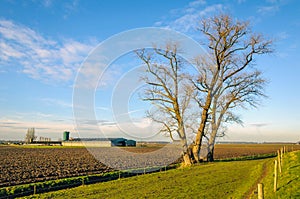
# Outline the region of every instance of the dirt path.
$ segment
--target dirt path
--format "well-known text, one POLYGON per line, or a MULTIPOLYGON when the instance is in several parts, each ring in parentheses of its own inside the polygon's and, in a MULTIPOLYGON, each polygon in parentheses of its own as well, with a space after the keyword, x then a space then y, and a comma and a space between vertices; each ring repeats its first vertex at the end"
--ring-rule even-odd
POLYGON ((267 159, 267 161, 263 163, 263 166, 261 174, 257 179, 252 186, 253 187, 250 187, 248 191, 245 193, 243 198, 248 199, 250 198, 252 194, 257 188, 257 184, 259 184, 266 176, 268 171, 267 168, 267 163, 269 162, 267 159))

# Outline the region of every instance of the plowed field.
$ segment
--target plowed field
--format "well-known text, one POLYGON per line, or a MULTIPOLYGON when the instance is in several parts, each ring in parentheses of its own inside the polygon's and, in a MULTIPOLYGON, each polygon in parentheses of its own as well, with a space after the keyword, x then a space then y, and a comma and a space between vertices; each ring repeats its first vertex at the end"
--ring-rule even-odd
MULTIPOLYGON (((95 158, 86 148, 65 148, 61 147, 45 148, 8 147, 4 146, 0 146, 0 187, 4 187, 13 185, 61 178, 107 172, 113 170, 108 164, 104 164, 97 160, 106 160, 111 158, 118 158, 114 161, 114 165, 116 162, 124 168, 128 168, 125 166, 137 161, 146 166, 150 166, 157 165, 162 166, 164 162, 168 162, 170 160, 164 160, 157 156, 151 156, 157 158, 149 158, 148 154, 160 148, 146 147, 127 148, 124 154, 127 155, 129 150, 131 156, 125 158, 121 158, 124 150, 115 150, 107 148, 99 149, 102 152, 95 158), (136 155, 133 154, 142 154, 141 153, 146 155, 136 155)), ((246 144, 242 145, 236 144, 224 144, 222 145, 217 145, 215 151, 215 158, 219 159, 236 157, 263 154, 275 153, 282 145, 260 144, 246 144)), ((169 159, 176 156, 171 156, 174 151, 172 148, 168 148, 163 153, 169 153, 170 155, 169 159)), ((300 149, 300 145, 294 145, 293 150, 300 149)), ((291 150, 293 146, 289 145, 286 150, 291 150)))

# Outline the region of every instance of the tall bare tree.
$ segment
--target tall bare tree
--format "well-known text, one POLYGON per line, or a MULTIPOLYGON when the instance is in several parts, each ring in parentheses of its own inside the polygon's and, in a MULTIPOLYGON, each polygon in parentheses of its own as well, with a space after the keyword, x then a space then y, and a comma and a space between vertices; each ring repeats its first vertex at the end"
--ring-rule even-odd
POLYGON ((161 49, 156 47, 152 50, 143 49, 135 52, 138 56, 146 65, 146 74, 142 77, 148 86, 145 90, 144 96, 144 100, 150 101, 154 106, 151 112, 149 110, 148 116, 158 123, 162 124, 161 132, 169 135, 172 140, 176 140, 176 138, 180 140, 182 147, 183 156, 185 165, 191 165, 191 154, 189 154, 187 137, 186 124, 185 125, 188 110, 192 96, 193 90, 192 86, 188 83, 186 75, 183 68, 183 62, 179 57, 177 53, 178 49, 177 45, 173 43, 169 43, 161 49))
POLYGON ((144 79, 148 86, 145 92, 145 100, 151 101, 156 107, 148 115, 155 121, 162 124, 161 132, 166 133, 174 140, 174 134, 180 139, 182 145, 184 161, 186 165, 200 161, 200 151, 203 137, 207 137, 210 145, 214 146, 216 137, 223 123, 230 120, 239 121, 230 109, 243 106, 246 104, 255 105, 258 97, 263 95, 262 89, 264 81, 261 77, 261 73, 251 68, 255 55, 270 54, 272 41, 264 39, 262 35, 252 33, 249 28, 248 22, 242 22, 233 19, 227 15, 220 15, 205 19, 201 23, 200 31, 207 39, 206 44, 208 55, 200 55, 195 59, 199 74, 195 75, 183 70, 183 63, 179 58, 177 45, 171 44, 167 45, 163 50, 156 48, 152 51, 144 49, 136 52, 138 56, 147 66, 146 75, 144 79), (195 133, 193 144, 188 147, 187 134, 187 129, 193 129, 195 133), (199 105, 198 114, 189 111, 189 108, 193 107, 193 99, 199 105), (206 126, 209 121, 211 126, 206 126), (197 124, 196 130, 193 126, 197 124), (187 82, 187 77, 191 80, 187 82))
POLYGON ((245 71, 250 70, 255 55, 265 54, 271 52, 271 46, 272 42, 269 40, 265 40, 261 34, 254 34, 250 31, 248 22, 242 22, 233 19, 227 15, 218 15, 220 16, 215 16, 205 19, 201 23, 200 32, 206 36, 207 40, 207 45, 206 45, 209 57, 200 57, 198 64, 200 74, 197 79, 193 81, 194 85, 198 92, 198 96, 197 100, 199 105, 201 108, 201 119, 193 145, 193 155, 196 162, 200 161, 200 151, 208 119, 209 114, 214 98, 226 84, 224 82, 230 81, 245 71))

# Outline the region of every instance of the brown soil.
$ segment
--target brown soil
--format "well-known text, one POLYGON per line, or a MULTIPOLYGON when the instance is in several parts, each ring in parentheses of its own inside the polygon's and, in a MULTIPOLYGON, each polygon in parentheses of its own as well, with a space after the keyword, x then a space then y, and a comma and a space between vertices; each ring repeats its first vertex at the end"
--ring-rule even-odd
POLYGON ((66 148, 62 149, 56 148, 29 148, 7 147, 0 147, 0 187, 46 180, 75 176, 106 172, 110 170, 109 168, 95 160, 95 159, 85 148, 66 148))
MULTIPOLYGON (((34 148, 12 147, 0 147, 0 187, 4 187, 14 185, 61 178, 107 172, 113 170, 95 159, 87 149, 83 148, 34 148)), ((224 145, 216 145, 215 154, 215 159, 220 159, 237 157, 253 155, 275 153, 283 145, 273 145, 269 144, 259 145, 250 145, 246 144, 242 145, 222 144, 224 145)), ((137 157, 149 157, 147 156, 138 156, 138 154, 153 152, 161 148, 156 146, 157 147, 143 147, 121 148, 133 154, 133 161, 137 157)), ((158 156, 158 159, 152 159, 146 158, 143 162, 151 162, 155 164, 160 160, 158 156)), ((103 157, 108 159, 115 154, 102 153, 103 157)), ((175 150, 171 147, 166 151, 163 153, 171 153, 175 150)), ((300 145, 293 145, 294 150, 300 149, 300 145)), ((130 164, 130 161, 123 161, 122 165, 130 164)), ((288 152, 292 149, 291 145, 287 147, 288 152)))

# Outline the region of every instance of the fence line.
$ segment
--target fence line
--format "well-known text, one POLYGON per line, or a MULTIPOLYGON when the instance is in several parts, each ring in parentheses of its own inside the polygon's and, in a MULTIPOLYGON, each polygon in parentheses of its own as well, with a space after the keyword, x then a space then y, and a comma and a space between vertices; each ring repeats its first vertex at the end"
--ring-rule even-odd
POLYGON ((0 188, 0 199, 8 198, 12 198, 26 196, 54 191, 81 186, 102 182, 135 176, 142 174, 147 174, 157 172, 164 172, 171 169, 178 167, 178 164, 168 165, 157 167, 144 167, 146 168, 128 170, 106 173, 99 175, 89 176, 75 177, 72 182, 68 182, 68 178, 60 179, 61 181, 53 185, 53 186, 46 184, 46 182, 51 182, 56 180, 33 183, 35 184, 28 184, 27 183, 28 187, 24 187, 27 185, 17 185, 12 187, 0 188), (58 183, 68 183, 59 185, 58 183), (12 190, 12 193, 6 190, 12 190), (17 189, 21 189, 20 193, 17 189), (4 189, 5 193, 1 192, 4 189))
POLYGON ((275 160, 274 169, 274 192, 276 192, 278 187, 278 171, 279 169, 279 173, 282 174, 283 166, 283 161, 284 157, 283 159, 285 152, 286 154, 286 148, 285 146, 281 148, 279 148, 281 149, 277 151, 277 159, 279 160, 275 160))
MULTIPOLYGON (((286 147, 287 146, 283 146, 283 147, 279 149, 281 150, 277 150, 277 156, 274 161, 274 176, 273 191, 276 192, 278 187, 278 170, 281 175, 283 168, 283 162, 285 153, 289 152, 288 151, 286 147)), ((264 188, 262 183, 259 183, 257 189, 258 199, 263 199, 264 197, 264 193, 263 188, 264 188)), ((292 153, 293 151, 293 147, 291 151, 292 153)))

